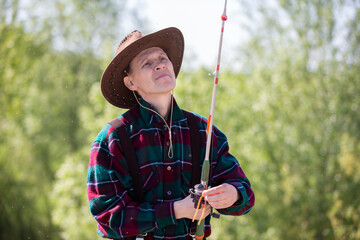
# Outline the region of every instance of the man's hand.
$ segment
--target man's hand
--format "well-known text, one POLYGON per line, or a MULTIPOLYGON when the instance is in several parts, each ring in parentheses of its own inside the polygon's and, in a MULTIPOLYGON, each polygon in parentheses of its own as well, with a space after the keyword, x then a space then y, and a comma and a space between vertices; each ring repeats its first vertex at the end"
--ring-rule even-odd
MULTIPOLYGON (((195 209, 194 206, 193 200, 190 196, 190 195, 185 198, 181 200, 174 202, 174 210, 176 219, 184 218, 193 219, 196 211, 196 207, 195 209)), ((205 209, 204 218, 210 214, 211 210, 211 209, 209 204, 207 204, 205 209)), ((199 220, 202 214, 203 210, 203 205, 202 208, 198 210, 198 212, 195 218, 197 220, 199 220)))
POLYGON ((211 206, 216 209, 221 209, 229 207, 233 205, 239 198, 239 192, 233 185, 226 183, 217 186, 204 191, 202 194, 211 206))

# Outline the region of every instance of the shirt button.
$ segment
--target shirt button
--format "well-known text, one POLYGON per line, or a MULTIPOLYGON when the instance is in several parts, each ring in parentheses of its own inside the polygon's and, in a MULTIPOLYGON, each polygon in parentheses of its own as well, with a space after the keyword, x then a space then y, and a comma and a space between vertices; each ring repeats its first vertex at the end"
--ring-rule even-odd
POLYGON ((172 192, 170 191, 168 191, 167 194, 168 195, 170 196, 172 192))
POLYGON ((167 169, 168 170, 170 171, 172 169, 171 166, 168 166, 167 169))

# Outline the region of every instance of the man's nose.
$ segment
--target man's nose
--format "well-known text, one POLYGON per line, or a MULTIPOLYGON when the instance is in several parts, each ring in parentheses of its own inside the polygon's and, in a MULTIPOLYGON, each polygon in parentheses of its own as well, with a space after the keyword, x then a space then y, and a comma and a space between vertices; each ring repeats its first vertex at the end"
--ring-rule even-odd
POLYGON ((155 67, 156 72, 157 71, 165 68, 165 64, 160 61, 158 62, 157 63, 155 67))

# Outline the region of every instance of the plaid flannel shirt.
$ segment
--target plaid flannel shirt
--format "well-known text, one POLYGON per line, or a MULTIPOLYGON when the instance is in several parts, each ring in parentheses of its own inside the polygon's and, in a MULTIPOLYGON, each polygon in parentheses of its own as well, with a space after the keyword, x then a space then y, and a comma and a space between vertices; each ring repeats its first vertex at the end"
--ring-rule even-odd
MULTIPOLYGON (((152 232, 155 239, 187 239, 191 219, 175 219, 173 203, 186 197, 189 191, 192 167, 190 136, 188 122, 182 111, 175 102, 174 106, 172 130, 173 142, 173 159, 168 158, 169 142, 169 132, 163 121, 155 114, 143 108, 136 106, 119 117, 124 124, 133 144, 139 164, 140 177, 142 181, 145 198, 145 202, 141 203, 132 201, 132 181, 123 153, 127 149, 122 149, 116 130, 109 123, 102 129, 94 141, 91 151, 88 170, 87 183, 87 188, 90 211, 98 223, 98 234, 103 237, 117 239, 152 232)), ((228 142, 224 134, 214 126, 211 159, 212 176, 211 181, 211 186, 216 186, 225 183, 231 184, 237 188, 242 198, 229 208, 216 210, 222 214, 241 215, 250 211, 254 203, 254 194, 248 180, 237 161, 229 152, 228 142)), ((207 120, 197 114, 199 133, 201 137, 201 166, 204 158, 206 145, 206 128, 207 120)), ((209 216, 205 220, 205 237, 209 236, 211 232, 209 216)), ((149 104, 142 100, 143 105, 152 108, 149 104)))

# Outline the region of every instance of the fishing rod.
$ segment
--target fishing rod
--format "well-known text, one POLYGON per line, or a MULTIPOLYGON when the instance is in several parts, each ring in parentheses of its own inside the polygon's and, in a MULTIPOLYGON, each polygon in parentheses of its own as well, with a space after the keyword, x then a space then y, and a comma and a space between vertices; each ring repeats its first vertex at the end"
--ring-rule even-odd
POLYGON ((199 209, 204 205, 202 213, 197 225, 196 230, 195 239, 204 239, 204 225, 205 221, 204 217, 205 209, 207 203, 202 196, 202 192, 207 189, 209 184, 210 164, 209 157, 210 153, 213 125, 214 114, 216 95, 220 65, 221 54, 223 38, 224 28, 225 22, 227 18, 226 12, 227 0, 225 2, 223 13, 221 17, 222 22, 220 38, 217 61, 216 69, 214 73, 210 75, 214 77, 214 82, 210 112, 207 123, 207 127, 206 132, 207 138, 205 156, 202 168, 201 175, 201 181, 199 184, 195 185, 193 189, 190 189, 190 193, 193 198, 194 206, 196 210, 193 221, 194 221, 199 209))

